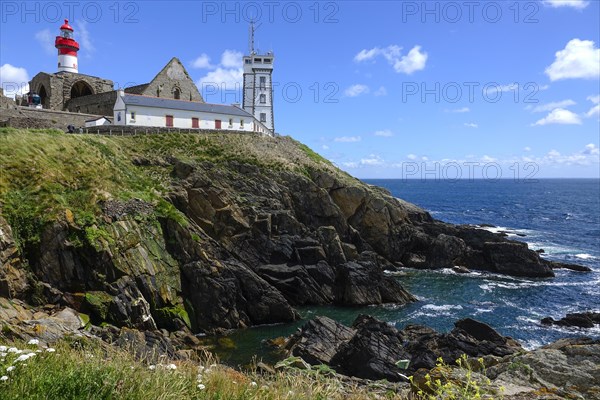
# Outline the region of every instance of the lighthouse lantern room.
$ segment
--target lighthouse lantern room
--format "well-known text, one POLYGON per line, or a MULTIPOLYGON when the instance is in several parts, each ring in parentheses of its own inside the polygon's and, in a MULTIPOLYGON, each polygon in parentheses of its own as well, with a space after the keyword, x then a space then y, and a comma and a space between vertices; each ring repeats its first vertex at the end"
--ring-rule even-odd
POLYGON ((64 24, 60 27, 61 35, 56 37, 55 46, 58 51, 58 72, 67 72, 78 73, 78 66, 77 53, 79 50, 79 43, 73 39, 73 29, 69 24, 68 19, 64 19, 64 24))

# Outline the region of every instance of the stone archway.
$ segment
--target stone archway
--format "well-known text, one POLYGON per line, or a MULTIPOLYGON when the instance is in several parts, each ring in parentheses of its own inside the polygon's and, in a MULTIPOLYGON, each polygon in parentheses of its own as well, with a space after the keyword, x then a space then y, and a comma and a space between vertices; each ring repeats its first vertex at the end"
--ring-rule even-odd
POLYGON ((173 92, 173 98, 176 99, 180 99, 181 97, 181 91, 179 87, 174 87, 173 92))
POLYGON ((48 95, 46 89, 44 85, 40 85, 40 87, 37 93, 40 97, 41 103, 43 109, 49 109, 48 95))
POLYGON ((72 85, 70 95, 70 99, 74 99, 75 98, 94 94, 94 92, 91 86, 86 82, 82 80, 76 82, 72 85))

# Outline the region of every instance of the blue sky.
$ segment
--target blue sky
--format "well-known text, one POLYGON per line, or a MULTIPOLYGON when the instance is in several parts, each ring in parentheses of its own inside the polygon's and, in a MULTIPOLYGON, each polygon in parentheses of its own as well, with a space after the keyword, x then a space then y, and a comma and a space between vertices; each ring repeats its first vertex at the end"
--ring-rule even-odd
POLYGON ((278 133, 292 135, 358 178, 450 178, 599 177, 599 163, 600 5, 597 0, 528 0, 520 1, 373 1, 159 2, 1 2, 0 62, 2 86, 25 82, 40 71, 55 72, 57 60, 53 42, 63 18, 70 17, 80 48, 79 72, 111 79, 119 86, 147 83, 174 55, 181 60, 209 103, 233 103, 242 99, 236 90, 241 80, 241 54, 248 50, 248 19, 257 18, 256 48, 275 51, 275 122, 278 133), (226 90, 214 91, 214 84, 226 90))

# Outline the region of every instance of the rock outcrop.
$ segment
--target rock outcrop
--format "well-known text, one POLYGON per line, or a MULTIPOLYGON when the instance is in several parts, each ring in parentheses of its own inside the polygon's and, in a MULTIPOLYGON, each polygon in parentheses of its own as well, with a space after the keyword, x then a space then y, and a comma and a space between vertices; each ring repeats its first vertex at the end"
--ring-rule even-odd
POLYGON ((547 325, 554 325, 567 327, 588 328, 592 328, 596 325, 600 325, 600 313, 596 312, 585 312, 581 313, 572 313, 568 314, 564 317, 559 320, 555 320, 551 317, 542 318, 541 323, 547 325))
POLYGON ((452 364, 464 354, 471 357, 492 356, 503 357, 522 350, 521 346, 511 338, 502 336, 486 324, 468 318, 456 322, 455 327, 450 333, 441 334, 426 326, 410 325, 400 330, 371 316, 359 315, 350 328, 324 317, 318 317, 308 323, 297 333, 290 338, 286 346, 290 354, 301 357, 311 364, 328 364, 338 372, 351 376, 374 380, 385 379, 396 382, 404 379, 403 375, 411 374, 421 368, 430 369, 435 367, 438 358, 442 358, 446 363, 452 364), (397 363, 401 360, 409 360, 408 367, 402 370, 397 363))
MULTIPOLYGON (((212 137, 182 135, 176 139, 159 137, 155 146, 140 151, 138 144, 155 138, 128 138, 52 137, 68 147, 75 143, 98 151, 88 154, 85 163, 95 163, 122 185, 121 176, 131 177, 131 187, 116 187, 104 181, 103 187, 89 187, 99 173, 91 165, 91 175, 74 174, 70 181, 56 180, 49 189, 61 192, 60 199, 70 196, 72 186, 85 201, 70 200, 73 210, 61 203, 52 203, 55 216, 39 225, 40 215, 29 215, 25 224, 14 203, 10 212, 0 214, 0 296, 24 299, 33 305, 56 304, 89 315, 93 324, 105 323, 128 329, 210 332, 262 324, 293 321, 298 316, 292 307, 301 305, 334 304, 348 306, 390 303, 402 305, 416 300, 396 278, 383 272, 404 267, 433 269, 460 266, 462 271, 481 270, 520 276, 551 277, 556 266, 522 244, 471 226, 456 226, 437 221, 421 208, 393 197, 388 191, 362 183, 340 171, 302 145, 288 138, 268 138, 230 134, 212 137), (253 158, 230 150, 241 142, 244 153, 254 153, 253 158), (149 200, 131 199, 131 194, 141 190, 149 200), (194 143, 182 150, 180 142, 194 143)), ((76 151, 67 166, 60 153, 48 153, 43 160, 56 171, 35 178, 38 183, 72 169, 70 162, 77 163, 80 151, 76 151)), ((2 187, 21 196, 26 180, 9 176, 2 187)), ((38 173, 10 164, 23 175, 38 173)))

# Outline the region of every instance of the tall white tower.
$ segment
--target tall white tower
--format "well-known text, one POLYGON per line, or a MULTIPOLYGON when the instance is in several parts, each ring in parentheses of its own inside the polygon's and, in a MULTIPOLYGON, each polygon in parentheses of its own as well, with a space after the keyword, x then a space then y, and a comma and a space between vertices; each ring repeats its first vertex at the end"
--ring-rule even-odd
POLYGON ((78 73, 78 66, 77 53, 79 50, 79 45, 73 38, 73 28, 69 25, 69 21, 65 18, 64 23, 60 28, 61 34, 55 38, 55 46, 58 51, 58 72, 67 72, 78 73))
POLYGON ((271 51, 261 55, 254 50, 254 24, 251 22, 249 46, 250 55, 243 58, 244 67, 243 84, 243 106, 244 110, 251 114, 258 120, 274 133, 273 93, 272 78, 274 59, 274 55, 271 51))

